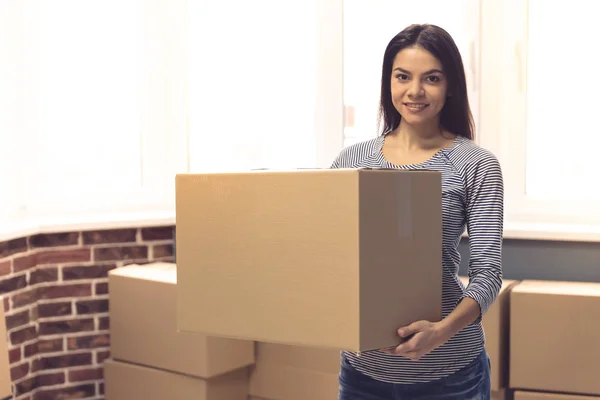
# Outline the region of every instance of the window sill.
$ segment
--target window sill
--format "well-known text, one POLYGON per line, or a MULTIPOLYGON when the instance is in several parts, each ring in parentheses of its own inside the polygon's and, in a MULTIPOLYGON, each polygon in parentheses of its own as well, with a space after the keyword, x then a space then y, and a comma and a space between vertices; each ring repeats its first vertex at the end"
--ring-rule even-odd
MULTIPOLYGON (((600 226, 578 225, 539 223, 505 223, 503 239, 530 240, 554 241, 569 242, 600 242, 600 226)), ((468 238, 468 233, 465 232, 462 236, 468 238)))
POLYGON ((78 231, 145 227, 166 226, 175 225, 175 211, 165 211, 138 212, 120 213, 92 214, 71 217, 60 217, 37 219, 32 218, 4 223, 0 227, 0 241, 5 241, 22 237, 43 233, 52 233, 78 231))

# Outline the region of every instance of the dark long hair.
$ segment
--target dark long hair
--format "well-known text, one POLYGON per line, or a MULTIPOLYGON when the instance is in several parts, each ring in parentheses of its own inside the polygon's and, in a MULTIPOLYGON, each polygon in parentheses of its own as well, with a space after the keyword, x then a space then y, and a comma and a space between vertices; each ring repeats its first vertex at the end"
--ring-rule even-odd
POLYGON ((391 92, 391 75, 395 56, 405 48, 416 45, 426 50, 439 60, 441 64, 448 81, 448 93, 452 95, 446 99, 445 104, 441 112, 440 121, 441 126, 452 133, 474 140, 475 128, 471 111, 469 105, 464 67, 460 53, 454 41, 447 31, 437 26, 428 24, 420 25, 415 24, 406 28, 396 35, 389 43, 385 51, 382 68, 381 89, 379 112, 379 124, 382 134, 397 128, 401 120, 401 116, 392 103, 391 92))

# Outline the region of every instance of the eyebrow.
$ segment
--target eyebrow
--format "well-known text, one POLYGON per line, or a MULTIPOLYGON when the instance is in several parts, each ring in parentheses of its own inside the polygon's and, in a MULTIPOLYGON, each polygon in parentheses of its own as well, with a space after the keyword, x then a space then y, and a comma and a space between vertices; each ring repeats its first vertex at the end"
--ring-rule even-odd
MULTIPOLYGON (((436 69, 432 69, 427 71, 422 75, 429 75, 434 73, 438 73, 444 75, 443 71, 436 69)), ((403 73, 410 74, 411 74, 410 72, 399 67, 397 67, 393 69, 395 70, 393 71, 399 71, 403 73)))

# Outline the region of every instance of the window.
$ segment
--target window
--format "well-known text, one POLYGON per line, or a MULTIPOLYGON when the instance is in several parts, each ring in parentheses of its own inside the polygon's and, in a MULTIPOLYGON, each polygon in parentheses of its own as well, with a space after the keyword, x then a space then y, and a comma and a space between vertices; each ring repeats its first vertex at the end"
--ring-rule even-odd
POLYGON ((466 71, 469 97, 476 126, 479 121, 479 89, 478 85, 479 59, 479 0, 411 2, 392 0, 365 1, 357 0, 346 0, 344 5, 344 100, 347 115, 344 136, 344 146, 374 137, 378 134, 377 121, 380 91, 381 67, 385 49, 389 41, 404 28, 415 23, 428 23, 435 24, 447 30, 456 42, 462 56, 466 71))
POLYGON ((592 79, 586 79, 586 65, 594 66, 595 31, 593 15, 589 11, 589 3, 582 0, 530 0, 525 2, 511 1, 484 3, 482 19, 487 32, 482 39, 482 142, 498 155, 502 162, 506 183, 506 237, 569 240, 600 240, 600 213, 597 206, 600 196, 596 178, 594 161, 595 151, 600 143, 600 131, 595 120, 595 94, 600 85, 592 79))
POLYGON ((307 168, 329 166, 339 149, 343 119, 341 104, 341 0, 323 2, 317 0, 285 2, 264 0, 256 2, 226 0, 209 2, 189 2, 187 10, 188 42, 188 106, 190 171, 199 172, 247 170, 257 168, 307 168))
POLYGON ((26 145, 17 146, 20 158, 27 157, 31 163, 25 177, 26 186, 24 202, 29 217, 62 219, 69 217, 128 212, 162 212, 171 208, 174 203, 174 174, 185 169, 185 129, 182 63, 184 52, 182 47, 184 10, 181 2, 166 3, 156 0, 85 2, 75 0, 29 1, 23 13, 24 24, 23 87, 19 89, 24 97, 20 110, 18 134, 24 138, 26 145))
POLYGON ((2 1, 0 5, 0 148, 2 152, 0 159, 0 227, 19 219, 21 210, 22 198, 22 183, 25 169, 29 161, 26 153, 19 152, 26 147, 26 143, 20 135, 24 119, 21 113, 23 103, 22 88, 24 84, 23 69, 23 44, 24 26, 23 21, 24 7, 23 2, 16 2, 2 1))

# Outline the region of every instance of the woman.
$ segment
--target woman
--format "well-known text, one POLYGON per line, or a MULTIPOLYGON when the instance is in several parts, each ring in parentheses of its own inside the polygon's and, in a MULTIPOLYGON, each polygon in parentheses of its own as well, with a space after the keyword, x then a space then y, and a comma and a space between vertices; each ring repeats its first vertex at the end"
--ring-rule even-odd
POLYGON ((401 344, 395 348, 359 353, 343 352, 339 379, 340 387, 339 400, 387 400, 410 399, 469 400, 490 399, 490 364, 485 349, 481 318, 495 300, 502 283, 501 251, 503 224, 503 176, 496 157, 473 142, 474 129, 468 101, 465 74, 459 50, 447 32, 434 25, 411 25, 393 38, 385 50, 382 72, 380 107, 381 136, 344 148, 334 162, 331 168, 381 168, 428 169, 442 172, 443 237, 441 262, 443 267, 442 321, 416 321, 412 324, 398 329, 401 344), (457 247, 466 226, 469 233, 470 258, 468 287, 464 287, 458 277, 460 257, 457 247))

